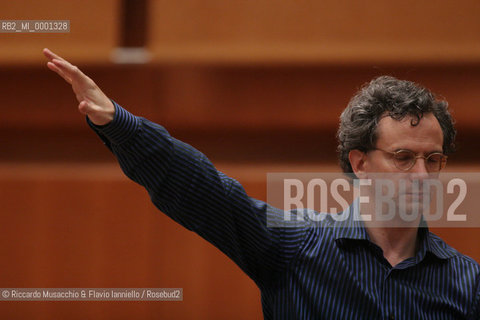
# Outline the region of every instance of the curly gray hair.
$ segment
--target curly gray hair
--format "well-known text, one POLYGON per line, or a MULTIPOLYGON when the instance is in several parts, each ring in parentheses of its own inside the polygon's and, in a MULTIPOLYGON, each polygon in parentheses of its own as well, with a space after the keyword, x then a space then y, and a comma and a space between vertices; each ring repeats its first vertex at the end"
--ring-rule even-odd
POLYGON ((410 124, 415 127, 421 120, 425 113, 433 113, 439 123, 443 133, 443 153, 449 154, 455 151, 455 142, 456 130, 454 126, 454 121, 448 109, 448 103, 443 100, 439 100, 427 89, 413 82, 402 80, 389 76, 381 76, 365 84, 352 98, 340 117, 340 123, 337 135, 339 143, 337 149, 339 153, 340 166, 345 173, 352 173, 352 168, 348 157, 350 151, 356 149, 366 152, 375 148, 377 138, 376 129, 381 117, 386 114, 396 120, 401 120, 407 116, 414 116, 410 124))

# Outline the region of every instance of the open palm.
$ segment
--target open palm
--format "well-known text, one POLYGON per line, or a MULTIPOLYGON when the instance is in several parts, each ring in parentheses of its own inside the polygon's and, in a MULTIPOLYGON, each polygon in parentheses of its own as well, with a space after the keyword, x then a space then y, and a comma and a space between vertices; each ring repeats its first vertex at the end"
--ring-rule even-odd
POLYGON ((95 83, 94 81, 87 76, 78 68, 46 48, 42 51, 49 61, 47 63, 48 68, 61 76, 65 81, 71 85, 74 92, 79 103, 78 108, 81 113, 88 116, 91 121, 97 125, 103 125, 107 124, 113 120, 115 110, 113 104, 110 100, 95 83))

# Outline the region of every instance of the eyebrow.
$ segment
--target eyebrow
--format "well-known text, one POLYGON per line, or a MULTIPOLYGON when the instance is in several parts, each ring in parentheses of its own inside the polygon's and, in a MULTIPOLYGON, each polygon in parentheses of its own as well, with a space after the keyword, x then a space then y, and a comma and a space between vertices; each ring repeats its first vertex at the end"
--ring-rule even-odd
MULTIPOLYGON (((417 153, 412 150, 404 148, 399 148, 397 150, 396 148, 393 152, 404 151, 413 152, 411 153, 417 154, 419 153, 417 153)), ((439 153, 443 154, 443 150, 435 150, 425 153, 425 155, 431 155, 429 154, 439 153)))

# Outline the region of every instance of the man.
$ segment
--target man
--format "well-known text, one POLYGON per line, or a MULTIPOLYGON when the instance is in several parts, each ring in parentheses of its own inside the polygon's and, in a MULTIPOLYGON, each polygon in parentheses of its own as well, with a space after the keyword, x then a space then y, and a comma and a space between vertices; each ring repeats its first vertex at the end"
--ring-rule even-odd
MULTIPOLYGON (((92 80, 64 59, 45 49, 44 54, 49 60, 47 66, 71 84, 79 103, 78 110, 87 117, 88 123, 115 155, 126 175, 146 188, 153 202, 159 209, 190 230, 194 231, 221 250, 255 281, 261 291, 264 319, 480 319, 480 267, 475 261, 459 253, 425 228, 418 228, 418 224, 404 228, 373 227, 354 219, 339 221, 326 219, 317 224, 307 221, 282 228, 268 228, 266 222, 282 218, 283 212, 263 202, 248 197, 240 184, 217 170, 204 155, 190 146, 171 137, 163 127, 131 114, 105 96, 92 80)), ((341 165, 344 171, 363 178, 378 172, 397 174, 402 172, 422 179, 439 171, 445 164, 445 154, 453 150, 455 131, 445 103, 436 101, 430 92, 412 83, 389 77, 381 77, 372 81, 354 97, 342 115, 338 134, 341 165)), ((352 216, 371 209, 354 203, 345 211, 352 216)), ((409 203, 418 201, 411 193, 409 203)))

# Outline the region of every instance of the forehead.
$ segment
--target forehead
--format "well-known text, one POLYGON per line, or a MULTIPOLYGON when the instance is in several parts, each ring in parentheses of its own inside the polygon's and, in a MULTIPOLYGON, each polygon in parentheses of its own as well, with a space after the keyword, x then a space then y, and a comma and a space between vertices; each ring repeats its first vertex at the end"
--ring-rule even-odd
POLYGON ((443 141, 443 133, 439 123, 433 113, 425 113, 416 127, 412 125, 412 120, 414 124, 418 119, 414 116, 407 116, 403 119, 399 121, 387 116, 382 117, 377 126, 377 147, 382 148, 388 147, 390 150, 407 149, 418 152, 437 151, 442 151, 443 141))

